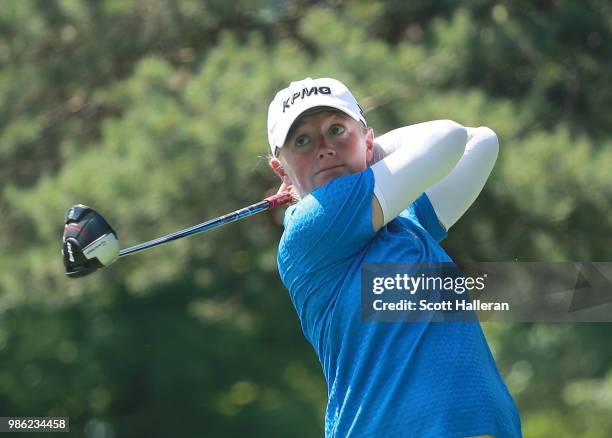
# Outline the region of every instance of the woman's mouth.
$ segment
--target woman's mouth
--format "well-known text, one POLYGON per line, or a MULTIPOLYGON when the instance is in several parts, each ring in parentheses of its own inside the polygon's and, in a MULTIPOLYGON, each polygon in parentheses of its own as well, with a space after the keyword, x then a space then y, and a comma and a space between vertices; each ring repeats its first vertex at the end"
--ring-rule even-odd
POLYGON ((314 174, 316 175, 336 169, 341 167, 344 165, 332 165, 334 166, 329 166, 319 170, 314 174))

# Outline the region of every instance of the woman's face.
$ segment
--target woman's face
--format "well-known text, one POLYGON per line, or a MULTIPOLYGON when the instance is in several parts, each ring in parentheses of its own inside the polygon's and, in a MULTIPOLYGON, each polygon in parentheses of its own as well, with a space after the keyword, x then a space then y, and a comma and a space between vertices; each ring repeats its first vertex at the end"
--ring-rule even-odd
POLYGON ((373 129, 365 129, 361 123, 342 113, 330 110, 325 110, 300 117, 291 128, 285 144, 280 150, 279 158, 272 160, 271 164, 275 172, 282 177, 285 184, 291 184, 300 196, 305 196, 315 189, 340 176, 359 172, 365 170, 373 155, 373 129))

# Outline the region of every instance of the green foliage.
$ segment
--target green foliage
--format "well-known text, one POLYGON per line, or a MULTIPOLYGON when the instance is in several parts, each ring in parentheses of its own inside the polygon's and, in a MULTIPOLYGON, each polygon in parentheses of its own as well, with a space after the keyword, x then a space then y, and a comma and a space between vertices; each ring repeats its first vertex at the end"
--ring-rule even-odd
MULTIPOLYGON (((501 151, 494 174, 477 202, 456 226, 444 246, 456 260, 609 260, 612 219, 611 146, 609 135, 611 8, 605 1, 489 2, 424 1, 346 2, 271 1, 8 1, 0 10, 0 220, 4 230, 0 243, 0 411, 5 415, 68 415, 76 436, 96 428, 124 436, 203 436, 320 436, 326 396, 318 361, 303 338, 290 301, 277 276, 275 257, 282 213, 263 215, 129 258, 89 278, 70 282, 63 274, 59 254, 63 215, 70 205, 80 202, 96 207, 115 227, 123 247, 183 228, 256 201, 278 184, 267 166, 266 110, 276 90, 301 77, 333 76, 347 83, 360 101, 376 133, 423 120, 450 118, 467 125, 489 125, 500 135, 501 151)), ((612 432, 610 395, 612 356, 609 326, 486 325, 486 330, 501 370, 521 410, 526 436, 608 436, 612 432)))

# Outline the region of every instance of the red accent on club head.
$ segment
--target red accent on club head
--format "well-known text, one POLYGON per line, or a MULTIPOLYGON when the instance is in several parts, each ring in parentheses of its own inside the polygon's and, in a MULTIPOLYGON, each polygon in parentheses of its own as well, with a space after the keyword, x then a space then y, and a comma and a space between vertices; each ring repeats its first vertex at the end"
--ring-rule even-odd
POLYGON ((81 231, 81 227, 76 224, 72 223, 65 225, 63 236, 64 240, 69 234, 76 235, 81 231))

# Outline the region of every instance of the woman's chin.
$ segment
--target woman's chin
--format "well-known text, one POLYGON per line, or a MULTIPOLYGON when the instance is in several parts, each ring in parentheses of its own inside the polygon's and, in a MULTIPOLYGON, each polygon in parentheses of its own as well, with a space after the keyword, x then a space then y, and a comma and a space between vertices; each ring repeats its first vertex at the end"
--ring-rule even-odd
POLYGON ((333 168, 329 170, 324 171, 317 174, 315 179, 318 186, 320 186, 328 183, 335 179, 350 173, 346 168, 347 167, 342 166, 342 167, 333 168))

